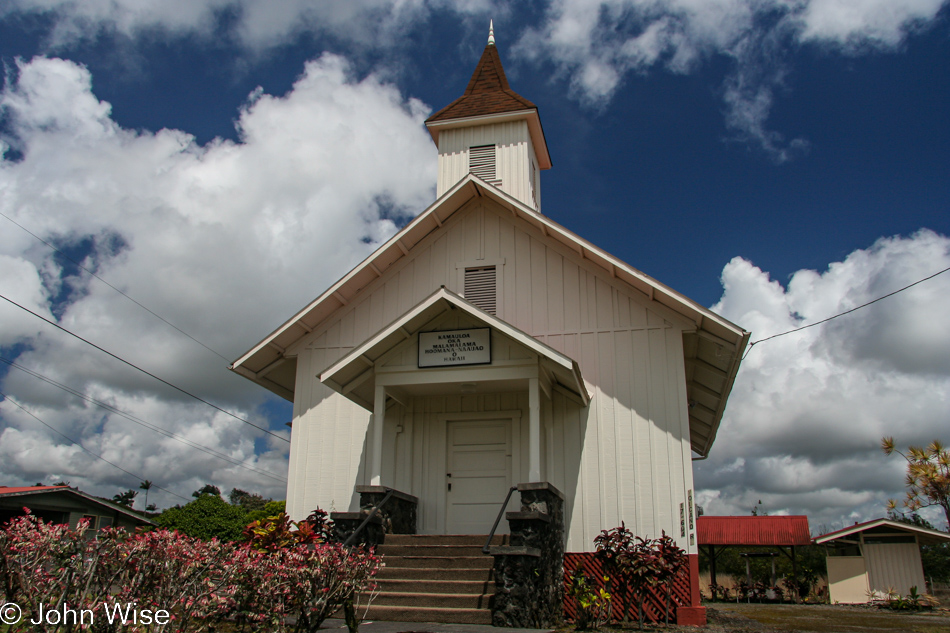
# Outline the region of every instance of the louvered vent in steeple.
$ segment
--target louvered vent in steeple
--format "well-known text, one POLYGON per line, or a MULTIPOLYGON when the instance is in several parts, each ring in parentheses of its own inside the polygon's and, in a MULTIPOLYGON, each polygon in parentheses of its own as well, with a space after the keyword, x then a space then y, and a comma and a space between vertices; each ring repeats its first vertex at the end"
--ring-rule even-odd
POLYGON ((487 267, 471 268, 465 268, 464 287, 464 298, 477 307, 492 315, 496 315, 496 266, 487 267))
POLYGON ((490 145, 474 146, 469 148, 469 171, 474 175, 489 183, 497 186, 501 186, 501 180, 496 180, 496 167, 495 163, 496 157, 495 144, 490 145))

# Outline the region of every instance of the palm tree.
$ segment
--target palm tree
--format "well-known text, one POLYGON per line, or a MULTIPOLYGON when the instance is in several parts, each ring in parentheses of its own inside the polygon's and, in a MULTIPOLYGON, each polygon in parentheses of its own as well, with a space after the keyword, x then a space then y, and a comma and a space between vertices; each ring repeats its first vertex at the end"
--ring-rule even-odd
POLYGON ((152 486, 152 482, 149 480, 145 480, 140 483, 139 488, 145 491, 145 507, 147 512, 148 506, 148 492, 152 486))

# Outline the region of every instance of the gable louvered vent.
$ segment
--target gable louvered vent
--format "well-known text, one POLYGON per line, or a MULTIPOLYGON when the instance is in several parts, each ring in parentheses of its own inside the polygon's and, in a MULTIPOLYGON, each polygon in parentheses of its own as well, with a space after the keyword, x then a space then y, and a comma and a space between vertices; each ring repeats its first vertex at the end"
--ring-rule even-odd
POLYGON ((469 171, 474 175, 489 183, 497 186, 501 184, 501 180, 496 180, 495 155, 495 145, 486 145, 482 146, 474 146, 469 148, 469 171))
POLYGON ((465 299, 479 308, 492 315, 496 315, 496 270, 495 266, 475 268, 465 268, 464 295, 465 299))

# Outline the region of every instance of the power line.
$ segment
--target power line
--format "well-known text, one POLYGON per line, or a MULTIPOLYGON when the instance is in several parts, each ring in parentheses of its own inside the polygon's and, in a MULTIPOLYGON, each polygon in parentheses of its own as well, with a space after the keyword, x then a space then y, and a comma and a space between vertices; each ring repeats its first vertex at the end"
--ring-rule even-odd
MULTIPOLYGON (((0 398, 12 403, 22 411, 65 439, 74 444, 84 451, 114 467, 126 474, 133 477, 139 481, 144 481, 144 478, 137 475, 108 460, 84 447, 81 443, 67 436, 37 416, 8 396, 0 391, 0 398)), ((152 484, 157 488, 186 501, 190 501, 189 499, 162 487, 152 484)))
POLYGON ((897 290, 835 315, 819 321, 760 339, 751 343, 742 358, 743 361, 752 350, 753 346, 766 341, 816 326, 853 312, 895 295, 921 283, 931 279, 950 270, 950 266, 924 278, 918 280, 897 290))
POLYGON ((230 364, 231 360, 178 327, 169 321, 130 296, 72 258, 52 244, 34 233, 5 214, 0 211, 0 215, 72 263, 135 304, 188 338, 230 364))
POLYGON ((102 402, 68 386, 62 384, 50 378, 23 366, 10 359, 0 356, 0 361, 31 376, 56 387, 73 395, 162 435, 166 436, 190 447, 255 473, 286 483, 286 479, 280 476, 261 469, 256 468, 234 459, 209 447, 199 444, 156 425, 150 423, 107 403, 102 402))
POLYGON ((267 434, 289 443, 287 439, 251 422, 175 385, 164 379, 130 362, 103 348, 39 314, 0 294, 0 298, 42 320, 47 323, 89 345, 115 359, 160 382, 241 422, 262 431, 267 434))

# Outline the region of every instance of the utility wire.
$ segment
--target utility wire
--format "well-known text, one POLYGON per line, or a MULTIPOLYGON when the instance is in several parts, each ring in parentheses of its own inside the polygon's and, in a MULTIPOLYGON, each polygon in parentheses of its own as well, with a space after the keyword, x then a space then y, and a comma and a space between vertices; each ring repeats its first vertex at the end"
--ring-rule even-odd
POLYGON ((899 289, 863 304, 822 320, 813 323, 780 333, 769 336, 750 343, 748 348, 742 358, 743 361, 752 350, 753 346, 766 341, 816 326, 853 312, 895 295, 921 283, 931 279, 950 270, 950 266, 929 276, 918 280, 910 284, 899 289))
POLYGON ((237 420, 276 438, 289 443, 287 439, 251 422, 175 385, 164 379, 130 362, 103 348, 39 314, 0 294, 0 298, 42 320, 47 323, 119 361, 156 380, 237 420))
MULTIPOLYGON (((74 444, 84 451, 114 467, 139 481, 144 481, 144 478, 137 475, 108 460, 84 447, 81 443, 67 436, 37 416, 8 396, 0 392, 0 398, 10 402, 22 411, 65 439, 74 444)), ((153 486, 185 501, 190 501, 189 499, 162 487, 153 484, 153 486)))
POLYGON ((261 469, 256 468, 234 459, 209 447, 199 444, 156 425, 150 423, 107 403, 102 402, 68 386, 62 384, 50 378, 23 366, 10 359, 0 356, 0 361, 25 373, 113 413, 123 417, 133 422, 209 455, 213 456, 250 471, 286 483, 286 479, 280 476, 261 469))
POLYGON ((0 215, 60 255, 104 284, 111 288, 149 313, 193 341, 219 357, 230 364, 231 360, 181 329, 169 321, 130 296, 72 258, 52 244, 34 233, 5 214, 0 211, 0 215))

